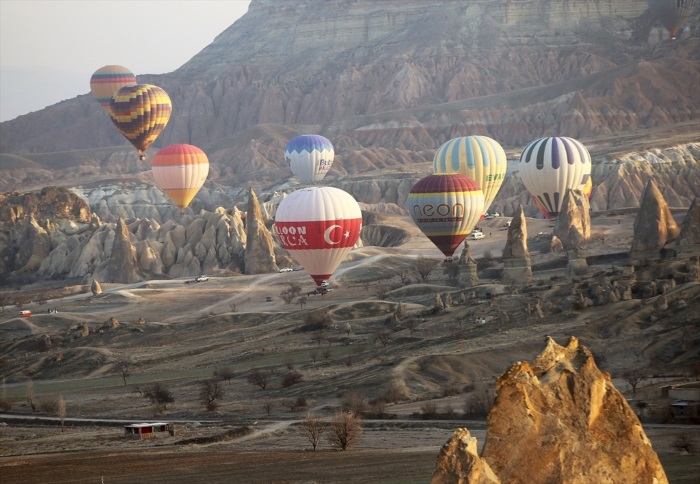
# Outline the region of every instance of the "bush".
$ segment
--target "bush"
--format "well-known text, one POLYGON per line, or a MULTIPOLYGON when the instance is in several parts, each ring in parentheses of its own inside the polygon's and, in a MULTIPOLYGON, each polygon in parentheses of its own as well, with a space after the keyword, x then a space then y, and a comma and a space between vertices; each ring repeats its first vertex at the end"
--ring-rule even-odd
POLYGON ((283 376, 281 384, 283 388, 288 388, 295 384, 299 383, 303 381, 303 376, 300 372, 292 370, 288 372, 283 376))

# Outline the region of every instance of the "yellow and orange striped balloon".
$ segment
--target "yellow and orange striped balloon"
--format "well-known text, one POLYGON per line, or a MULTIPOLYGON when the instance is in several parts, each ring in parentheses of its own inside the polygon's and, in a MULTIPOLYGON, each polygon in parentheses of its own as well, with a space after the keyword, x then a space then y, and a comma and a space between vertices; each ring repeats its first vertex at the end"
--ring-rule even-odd
POLYGON ((205 153, 198 147, 187 144, 172 144, 158 151, 152 162, 152 173, 157 184, 181 210, 188 206, 205 182, 209 171, 209 162, 205 153))
POLYGON ((112 96, 110 107, 110 114, 113 122, 126 138, 142 153, 155 141, 168 123, 172 109, 171 101, 167 93, 160 87, 148 84, 139 84, 123 87, 112 96))
POLYGON ((119 89, 125 86, 138 84, 135 76, 128 68, 118 65, 107 65, 94 72, 90 81, 90 86, 92 94, 106 111, 110 114, 110 105, 112 97, 119 89))

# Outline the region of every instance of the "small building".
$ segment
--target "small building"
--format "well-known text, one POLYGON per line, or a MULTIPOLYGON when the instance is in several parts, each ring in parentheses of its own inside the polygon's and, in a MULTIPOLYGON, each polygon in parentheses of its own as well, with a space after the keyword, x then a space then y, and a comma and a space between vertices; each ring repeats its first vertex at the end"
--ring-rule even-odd
POLYGON ((687 421, 695 423, 700 422, 700 382, 693 382, 689 383, 676 385, 663 389, 667 391, 667 396, 676 400, 670 406, 674 421, 679 422, 687 421))
POLYGON ((171 436, 175 436, 175 429, 173 423, 156 422, 154 423, 140 423, 125 425, 124 428, 126 436, 140 437, 141 439, 152 438, 158 438, 158 433, 163 434, 166 432, 171 436))

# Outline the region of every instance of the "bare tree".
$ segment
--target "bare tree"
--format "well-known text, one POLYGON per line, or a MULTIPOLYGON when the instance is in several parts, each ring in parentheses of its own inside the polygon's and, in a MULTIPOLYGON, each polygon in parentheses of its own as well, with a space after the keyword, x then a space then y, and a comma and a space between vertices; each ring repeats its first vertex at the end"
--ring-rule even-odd
POLYGON ((387 347, 391 340, 391 332, 390 332, 386 330, 382 330, 377 332, 374 336, 374 340, 379 343, 382 347, 387 347))
POLYGON ((289 289, 290 291, 295 297, 301 295, 302 289, 301 285, 297 284, 299 283, 292 282, 289 285, 289 289))
POLYGON ((125 387, 126 383, 126 380, 131 374, 129 366, 125 363, 121 363, 119 369, 120 374, 123 380, 123 384, 125 387))
POLYGON ((322 356, 326 362, 329 360, 332 354, 331 350, 328 348, 327 348, 323 350, 322 355, 322 356))
POLYGON ((624 372, 622 376, 625 380, 632 388, 633 396, 636 396, 636 390, 639 383, 647 378, 643 375, 642 375, 640 371, 635 369, 636 370, 628 370, 624 372))
POLYGON ((311 340, 319 345, 322 343, 325 338, 325 330, 321 329, 319 329, 312 334, 311 340))
POLYGON ((270 379, 270 372, 258 369, 254 369, 250 371, 247 379, 249 383, 259 386, 263 391, 269 383, 270 379))
POLYGON ((235 375, 234 371, 230 368, 229 367, 225 367, 219 369, 215 371, 214 375, 227 382, 227 384, 230 384, 230 381, 235 375))
POLYGON ((209 380, 202 383, 199 394, 200 400, 207 410, 214 411, 218 408, 218 404, 217 400, 220 400, 223 396, 223 391, 218 380, 209 380))
POLYGON ((295 296, 293 292, 289 289, 286 289, 281 292, 280 292, 279 296, 283 299, 285 303, 289 304, 291 303, 295 296))
POLYGON ((403 322, 403 326, 409 331, 409 335, 413 334, 417 328, 419 323, 418 319, 412 317, 407 319, 403 322))
POLYGON ((27 380, 26 387, 26 399, 32 411, 32 413, 36 413, 37 405, 36 396, 32 379, 31 378, 27 380))
POLYGON ((61 420, 61 431, 64 432, 64 421, 66 417, 67 413, 66 402, 62 395, 59 395, 57 402, 57 406, 56 413, 57 417, 61 420))
POLYGON ((274 403, 272 401, 268 400, 266 400, 263 405, 263 409, 265 410, 267 416, 270 416, 274 407, 274 403))
POLYGON ((314 364, 316 363, 319 355, 319 351, 316 349, 310 351, 310 356, 314 364))
POLYGON ((167 404, 175 402, 172 394, 165 386, 160 383, 156 383, 148 390, 143 393, 144 398, 149 399, 154 406, 155 414, 161 415, 167 408, 167 404))
POLYGON ((358 416, 350 412, 343 412, 341 411, 332 418, 330 425, 330 431, 329 440, 333 445, 337 445, 342 450, 346 450, 360 441, 362 430, 362 419, 358 416))
POLYGON ((418 276, 422 282, 427 282, 432 271, 437 267, 440 262, 438 259, 430 258, 423 255, 419 255, 416 260, 414 264, 414 271, 418 276))
POLYGON ((312 445, 315 452, 322 436, 326 429, 326 423, 319 417, 307 413, 302 423, 302 428, 307 438, 312 445))
POLYGON ((302 296, 298 298, 297 301, 299 304, 301 309, 303 309, 304 305, 307 304, 308 300, 308 297, 306 296, 302 296))
POLYGON ((347 412, 351 412, 357 415, 361 415, 365 413, 367 403, 365 394, 360 391, 356 389, 348 389, 343 396, 342 404, 341 408, 347 412))

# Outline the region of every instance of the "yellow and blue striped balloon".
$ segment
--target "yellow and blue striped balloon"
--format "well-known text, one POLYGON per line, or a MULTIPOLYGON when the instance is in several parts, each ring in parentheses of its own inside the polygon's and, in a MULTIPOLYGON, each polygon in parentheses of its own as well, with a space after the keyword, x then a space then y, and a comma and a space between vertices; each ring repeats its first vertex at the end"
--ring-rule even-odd
POLYGON ((113 95, 110 105, 112 121, 127 139, 142 153, 155 141, 168 123, 172 109, 171 101, 167 93, 160 87, 148 84, 140 84, 136 85, 123 87, 113 95))
POLYGON ((507 159, 503 148, 494 140, 485 136, 466 136, 452 139, 443 144, 436 152, 433 162, 433 170, 435 174, 445 174, 460 173, 476 181, 483 191, 484 199, 484 211, 488 210, 496 196, 505 178, 507 167, 507 159))

